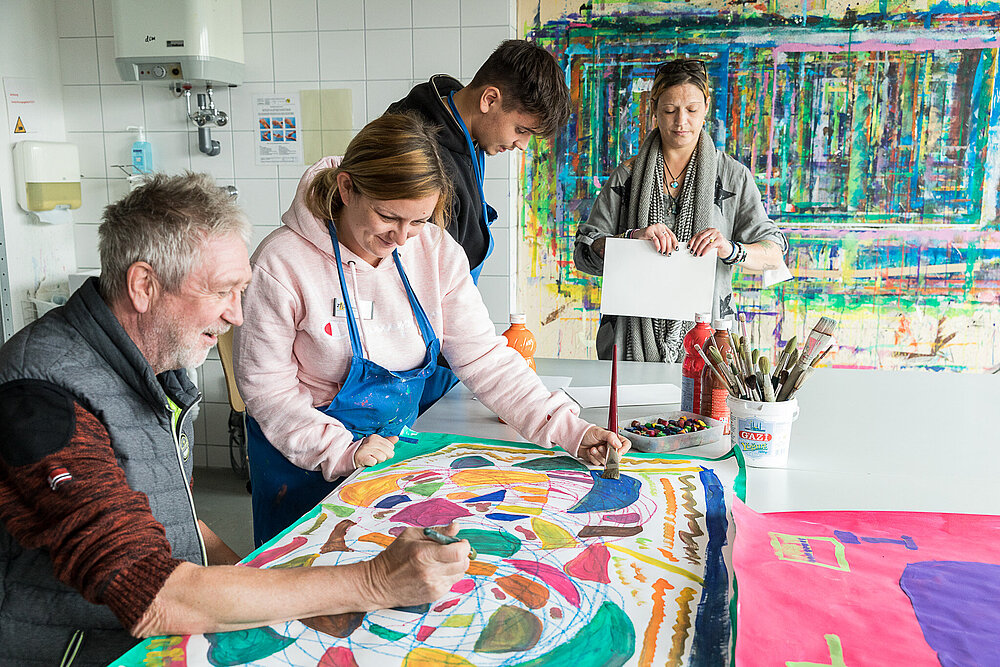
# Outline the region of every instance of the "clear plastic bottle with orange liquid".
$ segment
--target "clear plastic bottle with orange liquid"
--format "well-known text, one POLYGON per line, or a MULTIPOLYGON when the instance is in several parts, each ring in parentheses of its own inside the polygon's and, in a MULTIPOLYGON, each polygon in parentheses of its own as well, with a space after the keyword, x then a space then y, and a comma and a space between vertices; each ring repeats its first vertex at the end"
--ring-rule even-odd
MULTIPOLYGON (((510 325, 508 329, 501 334, 508 340, 508 346, 515 350, 524 357, 528 365, 532 371, 536 370, 533 356, 536 348, 536 340, 534 336, 525 326, 526 318, 525 314, 521 313, 510 313, 510 325)), ((498 420, 502 423, 506 423, 502 418, 498 417, 498 420)))
POLYGON ((534 336, 525 326, 526 318, 525 314, 521 313, 512 313, 510 316, 510 326, 502 335, 508 340, 508 346, 514 349, 525 358, 530 368, 535 371, 534 353, 536 348, 536 340, 534 336))

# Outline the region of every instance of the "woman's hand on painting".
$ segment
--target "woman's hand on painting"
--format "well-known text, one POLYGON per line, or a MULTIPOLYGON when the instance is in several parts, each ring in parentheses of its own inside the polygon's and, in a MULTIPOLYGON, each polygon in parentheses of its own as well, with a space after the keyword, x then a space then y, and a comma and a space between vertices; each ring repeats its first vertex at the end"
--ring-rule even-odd
MULTIPOLYGON (((405 530, 381 553, 373 559, 365 562, 367 566, 367 575, 363 584, 378 609, 423 604, 440 598, 464 576, 469 564, 470 542, 463 540, 447 545, 442 545, 426 537, 422 529, 411 527, 405 530)), ((439 533, 453 537, 458 531, 458 526, 453 523, 446 527, 438 528, 439 533)))
POLYGON ((593 465, 604 465, 607 457, 608 446, 611 446, 621 454, 625 454, 629 449, 631 444, 629 440, 608 430, 594 425, 587 430, 578 449, 578 457, 593 465))
POLYGON ((717 250, 719 259, 731 256, 734 247, 731 241, 726 238, 717 228, 708 228, 696 234, 688 241, 688 247, 691 253, 697 256, 703 256, 713 248, 717 250))
POLYGON ((354 457, 354 463, 357 468, 372 466, 383 462, 392 458, 394 451, 394 444, 398 441, 398 437, 392 435, 388 438, 375 434, 364 437, 361 444, 355 452, 354 457))
POLYGON ((635 239, 642 239, 651 241, 657 251, 662 254, 669 254, 679 247, 679 243, 672 230, 663 224, 655 224, 645 227, 633 230, 631 232, 630 238, 635 239))

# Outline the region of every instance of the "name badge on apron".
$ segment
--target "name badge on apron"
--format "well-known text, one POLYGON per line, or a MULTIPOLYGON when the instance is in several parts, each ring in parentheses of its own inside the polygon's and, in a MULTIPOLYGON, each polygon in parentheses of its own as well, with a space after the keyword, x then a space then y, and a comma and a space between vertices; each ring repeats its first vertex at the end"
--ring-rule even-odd
MULTIPOLYGON (((364 320, 373 320, 373 313, 374 301, 369 301, 361 300, 355 308, 355 312, 364 320)), ((346 308, 343 300, 338 298, 334 298, 334 318, 346 318, 346 308)))

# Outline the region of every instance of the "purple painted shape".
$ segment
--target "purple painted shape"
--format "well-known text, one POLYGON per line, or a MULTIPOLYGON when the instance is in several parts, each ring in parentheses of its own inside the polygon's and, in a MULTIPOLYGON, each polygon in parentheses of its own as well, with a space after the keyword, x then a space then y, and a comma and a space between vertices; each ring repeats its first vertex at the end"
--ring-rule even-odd
POLYGON ((1000 665, 1000 603, 1000 565, 975 562, 947 561, 923 561, 908 564, 900 578, 899 586, 909 598, 927 644, 937 653, 941 667, 957 667, 963 665, 1000 665))
POLYGON ((410 505, 398 512, 392 517, 393 521, 420 527, 428 527, 446 525, 458 518, 472 515, 467 509, 447 500, 440 498, 433 498, 426 501, 410 505))
POLYGON ((505 559, 504 562, 508 563, 520 570, 537 577, 552 589, 558 592, 572 605, 579 608, 580 604, 579 592, 571 579, 562 571, 552 566, 533 561, 523 560, 505 559))
POLYGON ((606 521, 622 524, 635 523, 640 520, 640 514, 632 512, 634 513, 629 513, 614 515, 605 515, 601 518, 606 521))

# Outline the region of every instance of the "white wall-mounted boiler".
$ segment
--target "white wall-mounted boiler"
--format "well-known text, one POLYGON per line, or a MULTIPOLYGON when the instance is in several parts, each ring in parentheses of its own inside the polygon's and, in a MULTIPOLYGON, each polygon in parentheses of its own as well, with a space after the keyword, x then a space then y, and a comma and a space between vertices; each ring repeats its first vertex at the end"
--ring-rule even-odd
POLYGON ((218 84, 240 85, 243 81, 244 69, 242 10, 241 0, 113 0, 112 13, 115 44, 115 64, 124 81, 207 82, 218 84))

